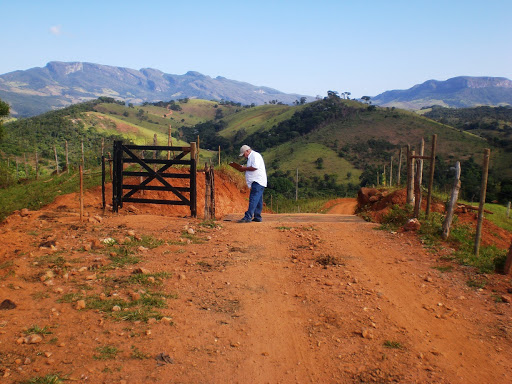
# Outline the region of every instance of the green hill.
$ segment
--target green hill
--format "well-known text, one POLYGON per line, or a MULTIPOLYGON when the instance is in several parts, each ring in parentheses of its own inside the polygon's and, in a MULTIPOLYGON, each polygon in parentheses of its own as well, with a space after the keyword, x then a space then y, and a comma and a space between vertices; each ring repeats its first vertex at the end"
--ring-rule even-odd
POLYGON ((179 101, 147 103, 141 106, 125 105, 112 99, 104 98, 6 124, 6 138, 0 145, 0 156, 22 159, 27 153, 30 162, 36 149, 49 172, 53 169, 53 145, 57 148, 59 161, 63 162, 65 140, 69 142, 71 164, 77 164, 80 158, 80 147, 83 139, 88 163, 92 165, 99 164, 101 141, 105 142, 106 151, 112 147, 112 141, 119 138, 139 144, 152 143, 155 133, 161 146, 167 144, 168 128, 172 127, 173 145, 184 145, 199 138, 201 150, 201 162, 211 159, 216 162, 219 145, 223 162, 238 159, 238 148, 245 143, 263 154, 268 168, 270 188, 280 193, 290 194, 298 169, 299 183, 305 195, 327 195, 354 194, 360 185, 376 184, 378 173, 382 174, 386 165, 388 178, 390 160, 394 158, 393 180, 397 178, 397 165, 399 149, 409 144, 416 150, 422 137, 426 140, 426 155, 430 150, 430 141, 433 134, 438 134, 436 183, 439 189, 448 188, 451 182, 450 168, 457 161, 465 162, 463 168, 465 180, 462 190, 471 188, 470 196, 476 196, 483 148, 491 147, 490 199, 501 198, 512 176, 510 166, 512 155, 507 149, 496 145, 493 140, 463 129, 410 112, 393 108, 382 108, 332 96, 309 104, 293 106, 274 104, 258 106, 244 106, 234 103, 184 99, 179 101))

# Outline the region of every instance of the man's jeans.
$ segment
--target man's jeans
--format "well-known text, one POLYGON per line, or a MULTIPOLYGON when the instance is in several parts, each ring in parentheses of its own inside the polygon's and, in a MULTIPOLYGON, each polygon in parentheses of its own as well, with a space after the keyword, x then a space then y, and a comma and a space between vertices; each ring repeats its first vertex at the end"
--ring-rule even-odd
POLYGON ((263 206, 263 193, 265 188, 256 182, 251 183, 251 189, 249 199, 249 207, 245 214, 244 219, 248 221, 253 219, 253 218, 257 221, 261 221, 261 214, 263 206))

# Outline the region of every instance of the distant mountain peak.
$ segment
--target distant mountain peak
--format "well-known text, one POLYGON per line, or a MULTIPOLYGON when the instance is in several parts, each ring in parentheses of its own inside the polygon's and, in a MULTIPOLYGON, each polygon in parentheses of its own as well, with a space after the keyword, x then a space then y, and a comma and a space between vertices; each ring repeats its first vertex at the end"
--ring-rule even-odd
POLYGON ((22 71, 16 71, 0 75, 0 99, 7 101, 11 106, 11 113, 20 117, 31 116, 77 103, 104 96, 136 104, 144 102, 167 101, 178 98, 197 98, 211 100, 218 100, 222 99, 248 105, 253 104, 260 105, 275 99, 289 105, 304 96, 311 102, 315 99, 309 95, 287 94, 271 88, 257 86, 219 76, 214 79, 196 71, 190 71, 183 75, 167 74, 157 69, 151 68, 134 69, 83 62, 69 62, 51 61, 44 67, 37 67, 22 71))
POLYGON ((405 90, 397 90, 387 91, 371 99, 374 103, 381 106, 393 106, 408 109, 418 109, 436 104, 441 106, 459 108, 486 105, 491 106, 512 105, 512 81, 503 77, 483 77, 459 76, 442 81, 434 80, 429 80, 405 90))

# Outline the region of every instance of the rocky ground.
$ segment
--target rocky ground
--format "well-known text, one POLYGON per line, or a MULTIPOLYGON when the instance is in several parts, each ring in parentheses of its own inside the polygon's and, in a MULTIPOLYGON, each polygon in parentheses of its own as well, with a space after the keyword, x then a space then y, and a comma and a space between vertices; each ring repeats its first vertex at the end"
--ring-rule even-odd
MULTIPOLYGON (((331 221, 317 220, 314 215, 287 217, 265 214, 263 223, 240 224, 221 220, 210 222, 184 217, 186 212, 147 206, 125 207, 117 214, 102 212, 98 190, 86 194, 86 219, 79 222, 77 195, 65 195, 43 210, 35 212, 22 211, 10 217, 0 228, 0 382, 14 383, 56 378, 85 383, 496 383, 512 383, 512 312, 508 290, 512 287, 511 277, 477 275, 472 269, 450 263, 424 248, 414 233, 377 231, 377 225, 357 220, 337 220, 355 209, 355 200, 333 202, 331 221)), ((245 210, 246 196, 227 186, 219 187, 219 217, 245 210)))

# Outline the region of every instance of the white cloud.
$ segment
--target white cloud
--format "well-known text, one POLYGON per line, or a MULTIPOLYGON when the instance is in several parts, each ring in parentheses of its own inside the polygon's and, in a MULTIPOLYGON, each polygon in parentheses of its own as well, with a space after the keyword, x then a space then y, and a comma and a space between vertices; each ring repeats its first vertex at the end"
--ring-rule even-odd
POLYGON ((54 26, 50 27, 50 33, 56 36, 60 36, 62 33, 62 28, 59 24, 58 26, 54 26))

